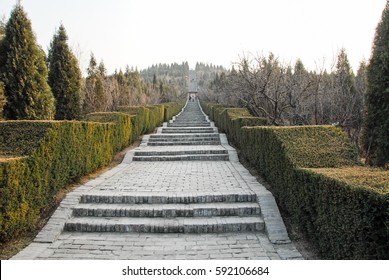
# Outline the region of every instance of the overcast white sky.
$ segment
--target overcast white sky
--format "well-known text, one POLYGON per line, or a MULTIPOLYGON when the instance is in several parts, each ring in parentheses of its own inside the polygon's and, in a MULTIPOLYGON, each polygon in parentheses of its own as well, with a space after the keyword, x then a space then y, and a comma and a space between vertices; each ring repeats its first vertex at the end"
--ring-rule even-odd
MULTIPOLYGON (((69 36, 69 43, 79 57, 81 66, 85 71, 92 51, 99 61, 103 59, 109 73, 128 65, 142 69, 157 63, 168 63, 188 61, 192 69, 197 62, 212 63, 229 67, 245 53, 262 53, 266 54, 270 51, 285 61, 291 62, 300 57, 308 69, 315 69, 315 63, 322 63, 324 57, 327 64, 332 62, 338 49, 345 47, 355 73, 362 58, 369 59, 375 30, 387 0, 195 0, 191 1, 183 0, 21 0, 22 4, 30 19, 39 44, 46 50, 58 25, 63 22, 69 36)), ((0 0, 0 15, 8 18, 17 0, 0 0)))

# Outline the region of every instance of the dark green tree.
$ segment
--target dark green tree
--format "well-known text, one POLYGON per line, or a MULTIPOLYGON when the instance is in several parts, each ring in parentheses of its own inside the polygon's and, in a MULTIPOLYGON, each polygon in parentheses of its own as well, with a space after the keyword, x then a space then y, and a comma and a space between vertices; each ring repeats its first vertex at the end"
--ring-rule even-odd
POLYGON ((4 90, 7 101, 4 110, 4 114, 7 119, 53 119, 55 108, 54 104, 55 100, 47 82, 48 74, 45 55, 44 51, 37 45, 35 36, 32 30, 31 23, 21 5, 16 5, 5 28, 5 36, 1 44, 0 70, 1 74, 1 78, 5 86, 4 90))
POLYGON ((80 69, 76 58, 70 49, 67 42, 68 38, 66 31, 62 23, 58 30, 54 36, 50 47, 48 60, 49 70, 48 81, 56 100, 56 111, 55 118, 59 120, 64 120, 79 119, 82 113, 81 96, 81 80, 82 78, 80 69))
POLYGON ((95 58, 92 53, 87 71, 88 75, 85 81, 85 96, 84 109, 85 113, 97 112, 106 111, 108 106, 107 102, 106 89, 106 71, 103 61, 98 66, 95 58))
MULTIPOLYGON (((4 93, 4 85, 0 80, 0 119, 4 118, 3 117, 3 109, 5 105, 6 101, 4 93)), ((5 23, 3 19, 0 19, 0 51, 2 50, 2 47, 1 47, 3 39, 5 35, 5 23)), ((1 59, 2 54, 0 53, 0 61, 1 59)))
POLYGON ((3 117, 3 109, 5 105, 6 101, 4 93, 4 86, 2 82, 0 80, 0 121, 3 117))
POLYGON ((366 151, 368 164, 380 166, 384 166, 389 164, 389 1, 387 1, 381 20, 377 27, 374 41, 372 55, 367 70, 367 78, 368 82, 365 103, 364 138, 364 147, 366 151))
POLYGON ((341 49, 339 53, 336 68, 334 75, 334 84, 332 102, 333 100, 333 121, 339 122, 339 125, 346 129, 350 137, 350 129, 360 127, 362 119, 362 100, 357 94, 355 83, 355 77, 350 65, 345 49, 341 49))

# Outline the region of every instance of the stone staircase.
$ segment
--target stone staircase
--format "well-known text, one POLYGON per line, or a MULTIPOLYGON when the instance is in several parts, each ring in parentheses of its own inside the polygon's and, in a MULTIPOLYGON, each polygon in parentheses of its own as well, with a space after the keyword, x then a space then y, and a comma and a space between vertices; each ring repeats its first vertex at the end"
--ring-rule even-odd
POLYGON ((223 195, 204 195, 180 196, 174 195, 170 196, 130 195, 86 195, 81 197, 81 202, 73 211, 73 218, 66 223, 65 230, 70 231, 95 232, 127 232, 150 233, 212 233, 263 230, 265 224, 258 216, 261 212, 255 196, 232 193, 223 195))
MULTIPOLYGON (((257 195, 249 190, 238 192, 234 190, 225 190, 218 192, 202 192, 194 193, 172 192, 161 193, 145 192, 115 193, 104 191, 81 195, 80 203, 73 209, 73 216, 65 224, 65 231, 92 232, 127 232, 150 233, 211 233, 253 231, 263 231, 265 226, 257 199, 257 195)), ((229 162, 229 152, 221 145, 220 136, 216 128, 203 113, 198 102, 188 102, 184 110, 163 127, 155 134, 144 137, 143 145, 135 150, 130 164, 139 164, 136 162, 159 162, 192 161, 198 162, 211 161, 229 162)))

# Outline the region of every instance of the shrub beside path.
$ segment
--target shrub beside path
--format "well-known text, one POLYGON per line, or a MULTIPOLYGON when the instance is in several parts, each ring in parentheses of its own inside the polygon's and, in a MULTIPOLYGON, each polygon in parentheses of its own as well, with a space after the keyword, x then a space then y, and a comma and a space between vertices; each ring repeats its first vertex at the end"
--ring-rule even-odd
POLYGON ((143 136, 142 144, 137 148, 128 152, 121 164, 68 194, 44 228, 30 245, 16 255, 11 259, 302 259, 301 255, 290 240, 272 194, 263 187, 239 162, 236 151, 228 144, 226 136, 218 133, 217 129, 204 113, 197 101, 189 101, 182 112, 158 129, 157 133, 143 136))

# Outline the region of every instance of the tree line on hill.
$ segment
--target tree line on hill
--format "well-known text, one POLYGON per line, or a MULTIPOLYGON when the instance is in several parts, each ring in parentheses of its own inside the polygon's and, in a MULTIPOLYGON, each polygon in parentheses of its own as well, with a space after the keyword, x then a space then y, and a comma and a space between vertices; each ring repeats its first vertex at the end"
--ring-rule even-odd
POLYGON ((114 111, 119 106, 143 105, 174 101, 183 94, 185 86, 185 78, 178 83, 179 79, 175 73, 168 75, 173 76, 174 80, 169 80, 164 76, 158 74, 158 69, 154 69, 153 80, 148 79, 137 70, 127 66, 124 72, 120 70, 109 76, 102 60, 99 64, 93 54, 91 54, 86 78, 83 78, 77 59, 68 45, 68 36, 62 23, 52 38, 47 57, 43 50, 37 43, 30 21, 22 6, 18 3, 13 10, 7 23, 0 19, 0 118, 12 119, 38 120, 43 119, 48 120, 53 119, 62 120, 81 119, 85 114, 98 111, 114 111))
POLYGON ((369 62, 362 61, 355 76, 351 67, 345 49, 341 49, 333 66, 329 72, 323 67, 319 67, 314 71, 308 71, 300 59, 293 65, 281 62, 274 54, 242 57, 238 63, 229 71, 218 74, 209 85, 208 89, 203 92, 203 97, 215 102, 232 107, 246 107, 254 116, 265 117, 274 125, 310 125, 333 124, 342 128, 365 156, 368 163, 383 166, 389 166, 389 0, 383 12, 381 21, 377 27, 372 54, 369 62))

